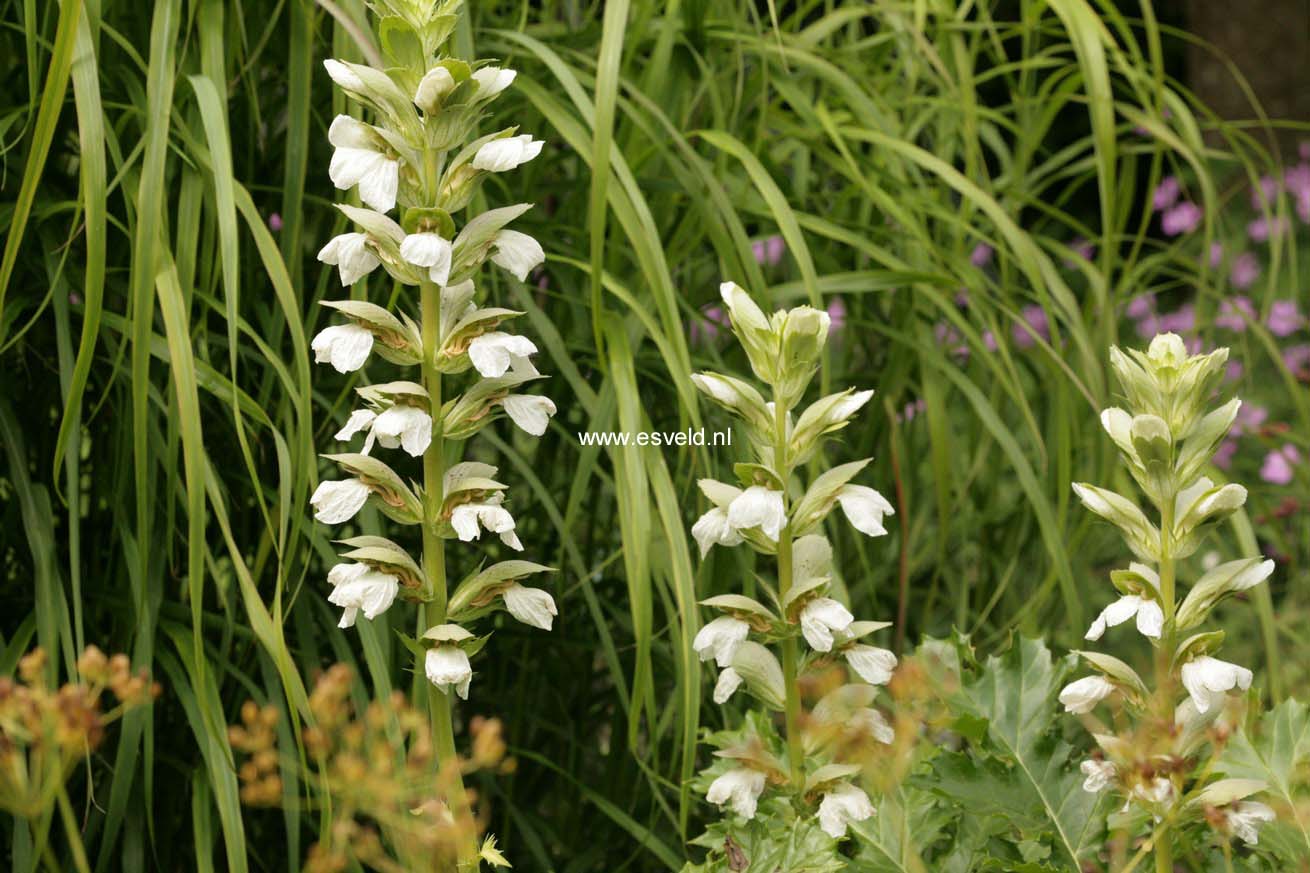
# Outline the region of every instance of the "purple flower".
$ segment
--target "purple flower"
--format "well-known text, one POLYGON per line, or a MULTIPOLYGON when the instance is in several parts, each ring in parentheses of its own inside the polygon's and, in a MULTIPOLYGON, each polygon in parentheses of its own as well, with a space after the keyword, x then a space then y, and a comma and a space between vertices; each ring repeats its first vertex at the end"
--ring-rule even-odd
POLYGON ((1272 303, 1266 324, 1270 331, 1277 336, 1285 337, 1295 332, 1303 326, 1305 320, 1296 303, 1289 300, 1277 300, 1272 303))
POLYGON ((270 229, 275 232, 280 231, 283 227, 283 220, 279 213, 275 212, 270 214, 267 221, 270 229))
POLYGON ((1152 313, 1137 321, 1136 328, 1138 335, 1145 339, 1150 339, 1162 332, 1160 317, 1152 313))
POLYGON ((834 297, 826 309, 830 319, 830 330, 835 331, 840 330, 844 326, 847 310, 845 303, 840 297, 834 297))
POLYGON ((1299 143, 1298 152, 1301 159, 1304 160, 1310 161, 1310 140, 1306 140, 1299 143))
POLYGON ((1245 332, 1248 321, 1255 321, 1257 316, 1253 305, 1249 297, 1243 295, 1221 301, 1219 314, 1214 320, 1214 324, 1218 327, 1239 332, 1245 332))
POLYGON ((1154 295, 1149 293, 1135 298, 1126 306, 1126 312, 1129 317, 1135 320, 1139 320, 1152 314, 1154 307, 1154 295))
POLYGON ((1283 361, 1288 370, 1298 375, 1306 370, 1310 370, 1310 344, 1298 344, 1285 349, 1282 356, 1283 361))
POLYGON ((1310 190, 1310 163, 1301 163, 1286 170, 1284 176, 1284 183, 1287 190, 1295 195, 1310 190))
POLYGON ((900 419, 903 423, 911 421, 918 415, 926 411, 926 400, 920 398, 905 405, 901 414, 900 419))
POLYGON ((1252 208, 1259 212, 1276 198, 1279 186, 1277 180, 1266 174, 1259 181, 1258 186, 1252 189, 1250 197, 1252 208))
POLYGON ((970 304, 970 295, 967 289, 962 287, 957 292, 954 298, 954 300, 957 306, 962 309, 967 308, 970 304))
POLYGON ((988 351, 993 352, 998 351, 999 345, 994 333, 990 330, 986 330, 982 336, 982 341, 984 346, 988 351))
POLYGON ((1269 414, 1267 408, 1254 404, 1245 404, 1240 407, 1232 429, 1233 435, 1239 435, 1256 433, 1268 418, 1269 414))
POLYGON ((752 253, 757 263, 762 265, 775 266, 780 262, 786 250, 785 242, 780 235, 774 235, 752 242, 752 253))
POLYGON ((1240 290, 1248 289, 1256 282, 1260 275, 1261 270, 1259 261, 1253 253, 1245 252, 1237 257, 1233 263, 1230 273, 1230 279, 1233 285, 1240 290))
POLYGON ((1244 372, 1244 367, 1241 361, 1235 360, 1231 360, 1226 364, 1225 373, 1225 380, 1231 382, 1240 380, 1244 372))
MULTIPOLYGON (((1049 340, 1049 325, 1046 313, 1039 305, 1031 304, 1023 307, 1021 314, 1024 322, 1043 340, 1049 340)), ((1017 348, 1031 348, 1036 341, 1029 331, 1019 324, 1015 324, 1012 328, 1012 335, 1017 348)))
MULTIPOLYGON (((1095 257, 1096 250, 1094 244, 1082 237, 1077 237, 1069 243, 1069 248, 1074 256, 1083 260, 1089 262, 1095 257)), ((1077 262, 1072 257, 1066 257, 1063 262, 1066 267, 1073 268, 1077 266, 1077 262)))
POLYGON ((961 336, 955 328, 946 322, 938 322, 934 327, 934 336, 939 346, 950 346, 951 353, 964 358, 968 358, 969 350, 967 345, 962 342, 961 336))
POLYGON ((711 342, 718 336, 720 329, 728 327, 728 320, 722 307, 717 304, 705 306, 701 311, 702 319, 693 320, 689 330, 690 339, 693 344, 711 342))
POLYGON ((1272 219, 1258 218, 1249 223, 1247 227, 1247 233, 1251 240, 1258 243, 1266 242, 1271 238, 1276 238, 1286 232, 1288 225, 1286 218, 1281 216, 1272 219))
POLYGON ((1222 243, 1216 242, 1212 242, 1210 246, 1209 259, 1209 264, 1211 268, 1218 268, 1222 263, 1224 252, 1222 243))
POLYGON ((1260 469, 1260 475, 1263 480, 1271 484, 1280 485, 1290 484, 1294 477, 1294 466, 1300 462, 1301 454, 1295 446, 1290 444, 1285 445, 1267 454, 1260 469))
POLYGON ((1176 236, 1194 231, 1200 225, 1203 215, 1202 209, 1190 201, 1184 201, 1164 212, 1161 219, 1161 229, 1167 236, 1176 236))
POLYGON ((1160 316, 1159 324, 1161 332, 1187 333, 1195 329, 1195 307, 1189 303, 1170 313, 1160 316))
POLYGON ((980 268, 985 266, 991 262, 994 254, 994 249, 990 245, 980 242, 975 246, 970 255, 970 263, 974 266, 980 268))
POLYGON ((1231 467, 1233 458, 1238 448, 1238 442, 1234 439, 1229 438, 1223 441, 1217 449, 1213 457, 1213 462, 1218 469, 1227 470, 1231 467))
POLYGON ((1179 180, 1174 176, 1170 175, 1162 179, 1154 191, 1152 197, 1153 211, 1161 212, 1170 208, 1178 201, 1181 191, 1179 180))

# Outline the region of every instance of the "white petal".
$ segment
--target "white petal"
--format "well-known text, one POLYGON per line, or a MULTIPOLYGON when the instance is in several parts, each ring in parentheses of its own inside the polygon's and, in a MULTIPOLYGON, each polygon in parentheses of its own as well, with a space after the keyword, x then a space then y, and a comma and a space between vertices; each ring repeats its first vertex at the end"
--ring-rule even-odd
POLYGON ((349 565, 337 565, 329 575, 329 580, 335 586, 328 598, 329 602, 344 608, 347 614, 343 616, 343 628, 353 625, 356 611, 362 611, 367 619, 374 619, 391 606, 398 592, 399 578, 376 570, 362 564, 349 565), (360 568, 364 572, 358 572, 355 568, 360 568))
POLYGON ((424 232, 407 235, 400 245, 400 256, 407 262, 416 266, 428 268, 430 279, 443 287, 448 281, 452 255, 452 243, 433 232, 424 232))
POLYGON ((802 632, 810 646, 817 651, 824 652, 830 651, 834 642, 833 631, 842 631, 849 627, 854 619, 852 614, 840 603, 830 598, 821 597, 810 601, 801 611, 800 620, 802 632))
POLYGON ((364 203, 383 214, 395 207, 398 190, 399 174, 399 162, 384 158, 360 179, 358 187, 359 196, 364 203))
POLYGON ((438 66, 427 71, 418 84, 413 100, 415 104, 425 111, 431 113, 439 109, 439 101, 456 86, 453 77, 445 67, 438 66))
POLYGON ((556 406, 549 398, 538 395, 518 395, 512 394, 505 397, 501 402, 502 407, 515 424, 530 435, 540 437, 545 433, 550 417, 556 413, 556 406))
POLYGON ((720 806, 728 803, 737 815, 747 819, 753 818, 756 813, 758 798, 765 788, 765 777, 762 772, 744 769, 734 769, 726 772, 715 779, 710 785, 706 796, 708 801, 720 806))
POLYGON ((544 590, 525 587, 514 582, 502 595, 507 609, 514 618, 526 624, 548 631, 552 629, 553 618, 557 615, 557 607, 551 595, 544 590))
POLYGON ((863 644, 855 644, 846 648, 844 653, 848 664, 864 681, 872 685, 883 685, 889 682, 897 665, 897 658, 891 651, 863 644))
POLYGON ((361 92, 365 91, 365 85, 358 75, 343 63, 334 59, 326 59, 323 63, 330 77, 338 86, 350 91, 361 92))
POLYGON ((468 353, 471 363, 482 376, 490 378, 499 378, 509 370, 514 358, 525 358, 537 352, 537 347, 528 338, 497 331, 492 331, 474 338, 469 344, 468 353))
POLYGON ((728 507, 728 522, 731 527, 739 531, 757 528, 767 537, 776 542, 787 521, 782 492, 757 485, 748 488, 731 501, 728 507))
POLYGON ((1085 635, 1086 640, 1096 640, 1100 638, 1107 627, 1114 627, 1127 621, 1136 614, 1142 603, 1142 598, 1136 595, 1125 595, 1114 601, 1103 609, 1085 635))
POLYGON ((541 151, 544 142, 533 140, 530 134, 492 140, 482 145, 478 150, 471 164, 476 169, 491 172, 500 172, 513 169, 535 158, 541 151))
POLYGON ((363 366, 373 346, 374 338, 372 333, 359 325, 346 324, 329 326, 318 333, 314 338, 311 344, 317 363, 329 362, 340 373, 352 372, 363 366))
POLYGON ((840 489, 837 496, 838 501, 844 513, 852 525, 858 530, 870 536, 881 536, 887 533, 883 523, 884 516, 896 514, 894 508, 880 493, 870 487, 847 484, 840 489))
POLYGON ((839 839, 845 836, 848 824, 865 820, 873 816, 876 811, 866 793, 855 786, 841 782, 825 794, 819 806, 818 815, 820 826, 827 834, 835 839, 839 839))
POLYGON ((355 478, 341 480, 326 480, 321 482, 310 499, 311 504, 315 509, 315 518, 321 522, 331 524, 343 523, 354 517, 364 505, 370 493, 369 487, 360 480, 355 478))
POLYGON ((1060 692, 1059 699, 1067 712, 1082 714, 1090 712, 1099 702, 1114 692, 1116 686, 1100 674, 1082 678, 1069 684, 1060 692))
POLYGON ((714 658, 719 666, 725 668, 730 666, 738 645, 748 637, 749 625, 745 622, 730 616, 721 616, 708 623, 699 630, 693 641, 693 647, 702 661, 714 658))
POLYGON ((516 76, 516 71, 487 65, 473 72, 471 78, 478 83, 479 88, 475 96, 481 99, 492 97, 504 90, 513 82, 516 76))
POLYGON ((379 137, 368 124, 347 115, 341 114, 335 116, 329 128, 328 137, 330 144, 336 149, 349 149, 375 152, 379 137))
POLYGON ((521 281, 525 280, 529 272, 545 260, 545 253, 541 246, 533 237, 517 231, 509 230, 501 230, 497 235, 493 244, 494 251, 491 257, 492 262, 508 271, 521 281))
POLYGON ((372 424, 377 415, 366 408, 352 411, 346 423, 333 437, 337 440, 349 440, 360 431, 367 430, 372 424))
POLYGON ((729 667, 720 672, 713 694, 713 699, 716 704, 723 705, 736 692, 742 683, 742 677, 733 669, 729 667))
POLYGON ((467 692, 472 673, 467 653, 454 645, 438 645, 427 652, 425 659, 425 672, 428 679, 443 693, 447 693, 453 687, 462 699, 467 699, 467 692))
POLYGON ((700 555, 703 559, 714 544, 734 546, 743 542, 743 538, 729 523, 726 509, 716 507, 703 515, 694 523, 691 532, 700 549, 700 555))
POLYGON ((1164 622, 1164 616, 1162 608, 1159 603, 1153 600, 1144 600, 1137 613, 1136 624, 1138 631, 1146 637, 1157 639, 1161 638, 1164 622))
POLYGON ((386 445, 388 441, 394 445, 398 441, 407 453, 414 457, 421 457, 430 444, 433 424, 430 414, 425 410, 410 405, 396 404, 379 414, 373 426, 373 433, 386 445))
POLYGON ((480 534, 478 523, 478 510, 476 504, 465 504, 455 508, 452 512, 450 522, 458 537, 462 541, 467 542, 478 538, 480 534))
POLYGON ((856 711, 849 716, 849 721, 852 727, 870 735, 875 741, 887 745, 892 744, 896 737, 893 729, 881 712, 872 708, 865 708, 856 711))
POLYGON ((1113 784, 1117 774, 1117 767, 1111 762, 1088 759, 1081 762, 1080 769, 1085 778, 1083 785, 1084 791, 1091 793, 1098 793, 1113 784))
POLYGON ((517 551, 523 551, 523 547, 514 530, 507 530, 499 533, 499 537, 504 544, 517 551))

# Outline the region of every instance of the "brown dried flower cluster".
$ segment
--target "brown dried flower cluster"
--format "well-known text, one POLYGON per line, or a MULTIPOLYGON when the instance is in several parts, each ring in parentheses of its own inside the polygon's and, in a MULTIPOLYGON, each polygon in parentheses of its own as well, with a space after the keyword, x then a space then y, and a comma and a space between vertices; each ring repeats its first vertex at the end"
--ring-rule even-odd
POLYGON ((277 806, 283 798, 283 767, 297 771, 303 789, 311 792, 311 803, 333 810, 329 838, 312 846, 303 868, 309 873, 337 873, 355 863, 386 873, 417 869, 453 869, 460 840, 485 831, 485 810, 479 810, 475 791, 467 790, 464 809, 453 813, 442 800, 461 777, 479 770, 512 771, 499 720, 475 718, 470 722, 471 756, 437 765, 425 714, 411 707, 402 692, 372 702, 358 712, 352 698, 353 673, 348 666, 338 663, 320 675, 309 698, 311 722, 300 731, 310 770, 303 773, 296 752, 279 755, 277 732, 279 710, 247 702, 241 710, 241 724, 229 727, 230 745, 246 756, 239 769, 242 801, 251 806, 277 806))
POLYGON ((144 672, 133 674, 128 657, 120 654, 109 657, 92 645, 84 651, 77 663, 78 679, 54 688, 49 683, 50 667, 45 651, 38 647, 19 660, 17 680, 0 676, 0 809, 30 819, 43 815, 54 802, 73 766, 101 744, 107 727, 129 708, 149 702, 160 690, 144 672), (103 711, 102 698, 107 689, 117 704, 103 711))

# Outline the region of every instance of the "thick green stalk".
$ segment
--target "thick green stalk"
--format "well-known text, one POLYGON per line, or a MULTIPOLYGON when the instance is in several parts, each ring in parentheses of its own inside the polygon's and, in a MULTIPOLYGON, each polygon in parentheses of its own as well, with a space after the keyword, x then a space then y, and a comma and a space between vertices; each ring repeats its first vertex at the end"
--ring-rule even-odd
MULTIPOLYGON (((797 681, 798 653, 795 636, 789 636, 781 642, 782 663, 785 691, 785 728, 791 780, 796 787, 803 785, 803 754, 800 731, 801 706, 797 681)), ((782 481, 784 506, 790 512, 787 495, 787 484, 791 473, 788 457, 788 439, 786 424, 787 409, 774 393, 775 416, 774 467, 782 481)), ((779 597, 784 603, 793 583, 792 538, 791 526, 789 522, 780 533, 777 552, 779 597)))
MULTIPOLYGON (((426 279, 421 285, 421 312, 423 349, 422 380, 429 397, 433 426, 432 441, 423 457, 424 490, 423 549, 423 567, 432 598, 421 607, 421 630, 445 623, 448 593, 443 540, 437 533, 443 497, 444 459, 444 441, 441 429, 442 375, 434 364, 438 350, 440 315, 440 287, 426 279)), ((462 777, 456 757, 451 694, 442 692, 428 682, 430 717, 434 748, 440 765, 449 768, 447 804, 459 826, 471 823, 462 777)), ((471 829, 458 841, 459 870, 475 870, 478 866, 476 837, 471 829)), ((424 665, 420 662, 418 666, 419 675, 424 675, 424 665)))
MULTIPOLYGON (((1175 627, 1175 607, 1176 569, 1173 553, 1174 507, 1176 496, 1171 488, 1164 496, 1160 506, 1161 523, 1160 530, 1160 545, 1161 549, 1159 575, 1162 610, 1164 614, 1164 630, 1156 658, 1156 694, 1159 700, 1159 715, 1168 727, 1172 725, 1174 685, 1171 674, 1172 658, 1176 643, 1175 627)), ((1158 827, 1154 840, 1156 873, 1173 873, 1173 858, 1168 825, 1166 821, 1158 827)))

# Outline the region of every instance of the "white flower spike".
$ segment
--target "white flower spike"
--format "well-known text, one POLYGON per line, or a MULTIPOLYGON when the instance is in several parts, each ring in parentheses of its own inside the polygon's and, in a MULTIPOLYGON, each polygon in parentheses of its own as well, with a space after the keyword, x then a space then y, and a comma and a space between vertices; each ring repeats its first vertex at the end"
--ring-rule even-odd
POLYGON ((845 836, 849 824, 863 821, 873 816, 876 811, 869 798, 864 791, 848 783, 839 783, 824 794, 819 806, 818 816, 821 829, 836 840, 845 836))
POLYGON ((819 597, 808 602, 801 611, 800 618, 801 629, 806 640, 815 651, 824 652, 831 651, 834 641, 834 632, 845 631, 855 619, 847 608, 837 601, 827 597, 819 597))
POLYGON ((330 603, 342 607, 344 611, 338 627, 343 628, 353 627, 360 611, 371 621, 387 610, 392 604, 399 590, 399 578, 376 570, 367 565, 358 563, 349 564, 341 563, 331 568, 327 579, 334 587, 328 598, 330 603))
POLYGON ((453 689, 461 699, 467 700, 472 674, 471 666, 467 653, 456 645, 438 645, 427 652, 425 659, 425 672, 428 679, 442 694, 447 694, 453 689))
POLYGON ((319 332, 312 340, 311 347, 315 355, 316 363, 329 363, 340 373, 354 372, 362 367, 372 349, 374 342, 374 335, 367 329, 355 324, 332 325, 319 332))
POLYGON ((718 777, 711 783, 706 796, 708 801, 719 806, 730 805, 733 812, 745 819, 752 819, 756 812, 759 797, 765 786, 765 776, 762 772, 740 768, 728 771, 718 777))
POLYGON ((721 616, 708 623, 699 630, 693 641, 693 647, 702 661, 713 658, 720 667, 728 668, 739 644, 747 638, 750 628, 746 622, 729 616, 721 616))
POLYGON ((526 587, 513 582, 502 594, 507 611, 520 622, 548 631, 552 629, 554 617, 558 614, 555 602, 550 594, 544 590, 526 587))
POLYGON ((1206 713, 1213 707, 1222 705, 1228 693, 1234 690, 1246 691, 1253 681, 1253 672, 1246 668, 1208 656, 1200 656, 1187 662, 1181 669, 1181 679, 1199 713, 1206 713))
POLYGON ((348 521, 356 515, 368 499, 370 492, 370 487, 356 477, 343 480, 326 480, 321 482, 311 497, 310 502, 315 509, 315 519, 328 524, 340 524, 348 521))
POLYGON ((330 126, 328 137, 335 150, 329 166, 329 175, 336 188, 343 190, 358 186, 360 199, 368 206, 382 213, 388 212, 395 206, 399 182, 399 161, 390 157, 382 150, 382 140, 371 126, 346 115, 337 115, 330 126))

